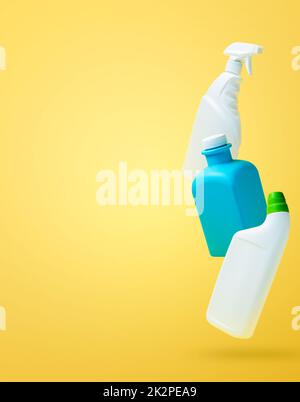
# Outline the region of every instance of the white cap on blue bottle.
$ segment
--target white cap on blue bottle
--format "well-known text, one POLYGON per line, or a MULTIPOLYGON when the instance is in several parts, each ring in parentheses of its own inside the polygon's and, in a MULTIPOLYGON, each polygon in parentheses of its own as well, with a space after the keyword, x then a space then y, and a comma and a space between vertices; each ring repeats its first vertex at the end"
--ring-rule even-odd
POLYGON ((219 135, 215 135, 204 138, 202 141, 203 150, 206 150, 219 147, 226 145, 227 145, 227 138, 225 134, 217 134, 219 135))

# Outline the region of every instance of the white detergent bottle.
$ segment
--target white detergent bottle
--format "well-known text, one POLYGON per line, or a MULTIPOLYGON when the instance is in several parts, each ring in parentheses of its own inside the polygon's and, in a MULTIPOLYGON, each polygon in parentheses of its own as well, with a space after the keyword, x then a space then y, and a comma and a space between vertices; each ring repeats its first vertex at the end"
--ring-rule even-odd
POLYGON ((212 84, 202 99, 198 110, 184 164, 184 171, 195 171, 202 170, 206 165, 205 159, 201 154, 201 149, 202 141, 209 136, 216 135, 222 133, 227 135, 228 142, 232 144, 232 156, 236 160, 241 141, 241 128, 237 97, 240 89, 242 67, 244 62, 249 74, 252 74, 252 66, 251 61, 252 56, 263 52, 263 48, 259 45, 238 42, 231 45, 225 49, 224 54, 230 56, 225 70, 212 84))
POLYGON ((290 217, 288 207, 283 194, 279 192, 270 193, 268 201, 268 214, 266 220, 261 226, 237 232, 233 237, 232 241, 227 253, 212 296, 207 313, 209 323, 233 337, 249 339, 254 333, 258 321, 282 256, 287 242, 290 228, 290 217))

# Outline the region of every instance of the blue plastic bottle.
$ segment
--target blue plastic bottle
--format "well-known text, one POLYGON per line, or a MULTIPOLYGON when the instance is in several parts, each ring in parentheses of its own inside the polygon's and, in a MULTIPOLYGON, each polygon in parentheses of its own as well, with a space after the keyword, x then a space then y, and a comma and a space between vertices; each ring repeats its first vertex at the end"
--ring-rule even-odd
POLYGON ((192 190, 198 212, 210 254, 215 257, 224 257, 234 234, 238 231, 261 225, 265 221, 266 215, 266 202, 261 182, 258 171, 254 165, 249 162, 240 160, 233 160, 230 149, 231 145, 227 143, 226 135, 218 135, 206 138, 203 142, 203 153, 207 160, 208 167, 198 174, 193 183, 192 190))

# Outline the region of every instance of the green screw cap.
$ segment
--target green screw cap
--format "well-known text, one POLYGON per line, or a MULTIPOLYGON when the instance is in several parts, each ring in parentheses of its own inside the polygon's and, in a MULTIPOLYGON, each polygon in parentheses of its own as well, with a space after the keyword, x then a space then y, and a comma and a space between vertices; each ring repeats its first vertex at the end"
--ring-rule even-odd
POLYGON ((279 212, 289 212, 289 210, 284 194, 281 192, 271 192, 268 198, 267 209, 267 213, 269 214, 279 212))

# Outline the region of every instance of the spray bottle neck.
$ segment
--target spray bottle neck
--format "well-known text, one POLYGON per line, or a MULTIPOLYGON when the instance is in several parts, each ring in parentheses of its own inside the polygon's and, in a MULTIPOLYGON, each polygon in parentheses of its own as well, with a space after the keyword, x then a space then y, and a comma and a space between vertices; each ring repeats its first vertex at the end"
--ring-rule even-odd
POLYGON ((243 65, 241 61, 239 60, 234 59, 230 58, 227 63, 225 71, 229 73, 230 73, 234 74, 238 76, 242 73, 241 72, 243 65))

